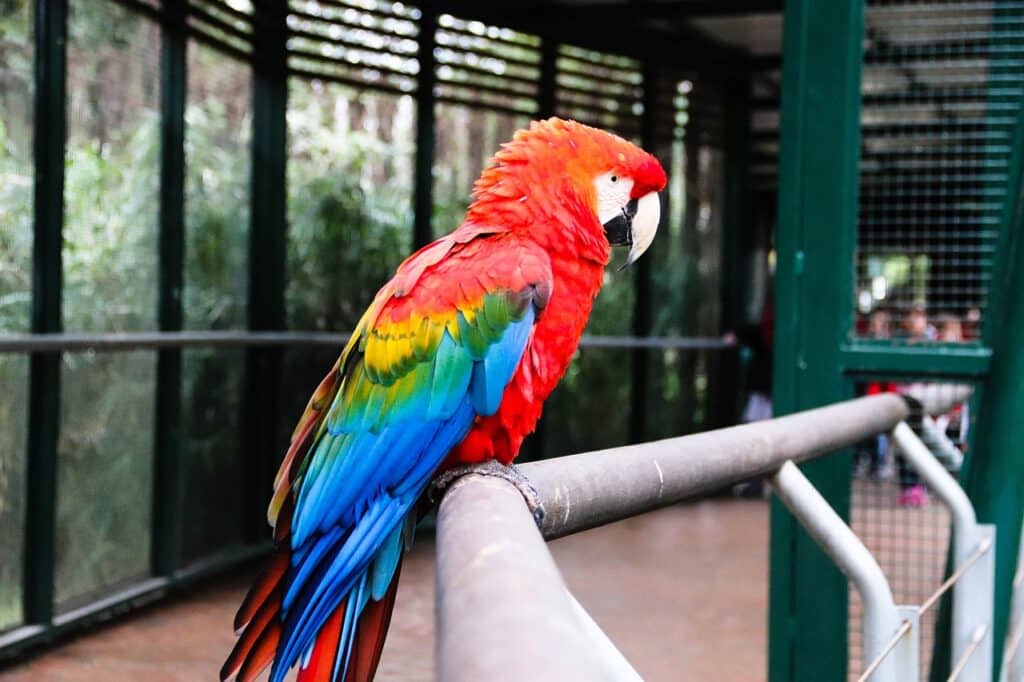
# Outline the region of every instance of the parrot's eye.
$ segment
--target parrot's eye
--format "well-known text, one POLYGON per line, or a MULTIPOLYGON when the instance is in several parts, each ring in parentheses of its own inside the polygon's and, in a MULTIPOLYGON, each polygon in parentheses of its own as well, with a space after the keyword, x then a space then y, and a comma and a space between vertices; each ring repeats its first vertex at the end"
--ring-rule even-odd
POLYGON ((617 183, 618 181, 618 176, 614 175, 613 174, 610 178, 610 181, 613 183, 617 183))

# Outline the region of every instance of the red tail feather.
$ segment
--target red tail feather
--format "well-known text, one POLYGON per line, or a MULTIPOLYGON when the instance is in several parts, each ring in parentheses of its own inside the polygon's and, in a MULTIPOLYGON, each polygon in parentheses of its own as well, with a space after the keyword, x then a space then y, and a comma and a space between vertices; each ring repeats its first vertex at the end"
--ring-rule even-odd
POLYGON ((391 585, 381 600, 377 602, 371 600, 364 609, 358 625, 348 674, 343 682, 371 682, 375 676, 388 631, 397 591, 402 562, 399 560, 391 585))
MULTIPOLYGON (((375 674, 384 644, 395 600, 401 564, 400 561, 388 592, 380 601, 369 600, 361 614, 357 625, 346 677, 338 682, 371 682, 375 674)), ((337 608, 318 634, 307 666, 299 670, 296 682, 335 682, 333 676, 347 600, 344 600, 337 608)))
POLYGON ((276 552, 271 558, 267 566, 247 594, 235 617, 234 626, 237 634, 250 621, 255 613, 265 601, 273 590, 279 585, 290 563, 289 553, 286 548, 276 552))
POLYGON ((221 680, 227 679, 239 672, 244 663, 251 657, 259 639, 272 623, 278 619, 283 588, 279 585, 263 603, 245 627, 221 671, 221 680))
POLYGON ((308 665, 304 668, 300 668, 296 682, 330 682, 340 641, 341 631, 348 599, 344 599, 339 605, 317 635, 308 665))
POLYGON ((254 644, 239 672, 237 678, 238 682, 252 682, 273 660, 282 632, 282 626, 279 619, 273 617, 254 644))
POLYGON ((281 633, 280 610, 284 586, 283 580, 289 565, 289 550, 281 547, 271 558, 263 572, 247 594, 235 617, 234 626, 239 638, 220 672, 220 680, 227 680, 237 675, 240 682, 255 676, 272 660, 281 633))

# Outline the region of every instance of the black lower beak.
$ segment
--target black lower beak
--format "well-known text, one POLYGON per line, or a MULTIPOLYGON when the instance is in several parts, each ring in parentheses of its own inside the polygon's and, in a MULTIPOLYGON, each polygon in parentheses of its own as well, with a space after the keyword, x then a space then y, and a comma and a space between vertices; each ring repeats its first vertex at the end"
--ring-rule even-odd
POLYGON ((638 199, 631 199, 621 212, 604 224, 605 234, 610 244, 614 246, 623 245, 632 245, 632 223, 638 209, 638 199))

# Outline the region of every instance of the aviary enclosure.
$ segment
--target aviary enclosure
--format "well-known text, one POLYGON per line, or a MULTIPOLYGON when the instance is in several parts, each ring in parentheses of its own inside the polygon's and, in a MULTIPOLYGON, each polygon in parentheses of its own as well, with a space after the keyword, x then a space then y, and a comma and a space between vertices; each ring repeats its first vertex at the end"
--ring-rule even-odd
MULTIPOLYGON (((1021 144, 1013 142, 1021 112, 1024 6, 1016 0, 643 2, 409 3, 361 0, 0 0, 0 461, 0 655, 6 656, 243 563, 266 551, 262 509, 272 472, 303 403, 375 290, 407 252, 455 226, 479 169, 498 144, 532 118, 557 114, 615 130, 657 152, 672 178, 661 236, 641 268, 612 278, 598 302, 589 337, 526 451, 535 459, 733 424, 746 397, 746 353, 725 335, 775 314, 775 408, 779 414, 847 397, 875 382, 971 383, 980 387, 965 418, 965 487, 981 499, 991 480, 1011 475, 1005 427, 992 421, 1013 405, 995 358, 1019 330, 1004 288, 1016 267, 1021 144), (869 320, 881 309, 900 330, 919 308, 960 322, 960 338, 879 338, 869 320)), ((839 679, 858 630, 843 580, 779 507, 772 515, 771 679, 839 679)), ((878 489, 855 477, 849 454, 808 466, 810 476, 880 557, 908 602, 925 589, 920 576, 942 577, 947 522, 938 510, 918 516, 897 539, 878 489)), ((1020 500, 1004 498, 985 510, 1019 529, 1020 500)))

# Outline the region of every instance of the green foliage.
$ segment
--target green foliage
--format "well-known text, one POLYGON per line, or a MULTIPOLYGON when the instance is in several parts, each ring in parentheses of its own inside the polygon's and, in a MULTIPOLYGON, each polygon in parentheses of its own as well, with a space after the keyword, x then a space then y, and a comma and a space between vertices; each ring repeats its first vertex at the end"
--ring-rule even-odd
POLYGON ((351 330, 381 284, 388 279, 409 248, 412 222, 412 141, 394 135, 404 129, 411 134, 411 99, 361 93, 339 86, 312 87, 302 82, 293 83, 289 107, 288 234, 286 308, 289 328, 319 330, 351 330), (346 109, 344 118, 337 110, 344 102, 346 109))
MULTIPOLYGON (((183 307, 186 330, 245 329, 246 319, 249 207, 250 201, 251 69, 207 47, 193 42, 188 46, 186 122, 185 250, 183 307)), ((182 493, 182 553, 186 562, 241 542, 243 497, 241 485, 224 485, 228 481, 245 481, 245 463, 241 423, 244 368, 243 350, 189 349, 182 352, 182 456, 184 464, 184 483, 182 493), (218 500, 215 511, 209 500, 218 500)))
MULTIPOLYGON (((26 266, 32 259, 32 201, 31 128, 32 60, 30 4, 25 0, 1 0, 0 5, 0 159, 0 333, 28 331, 31 297, 31 272, 26 266)), ((25 357, 0 355, 0 455, 0 630, 20 620, 20 583, 23 533, 25 460, 23 456, 27 423, 27 390, 28 363, 25 357)))

